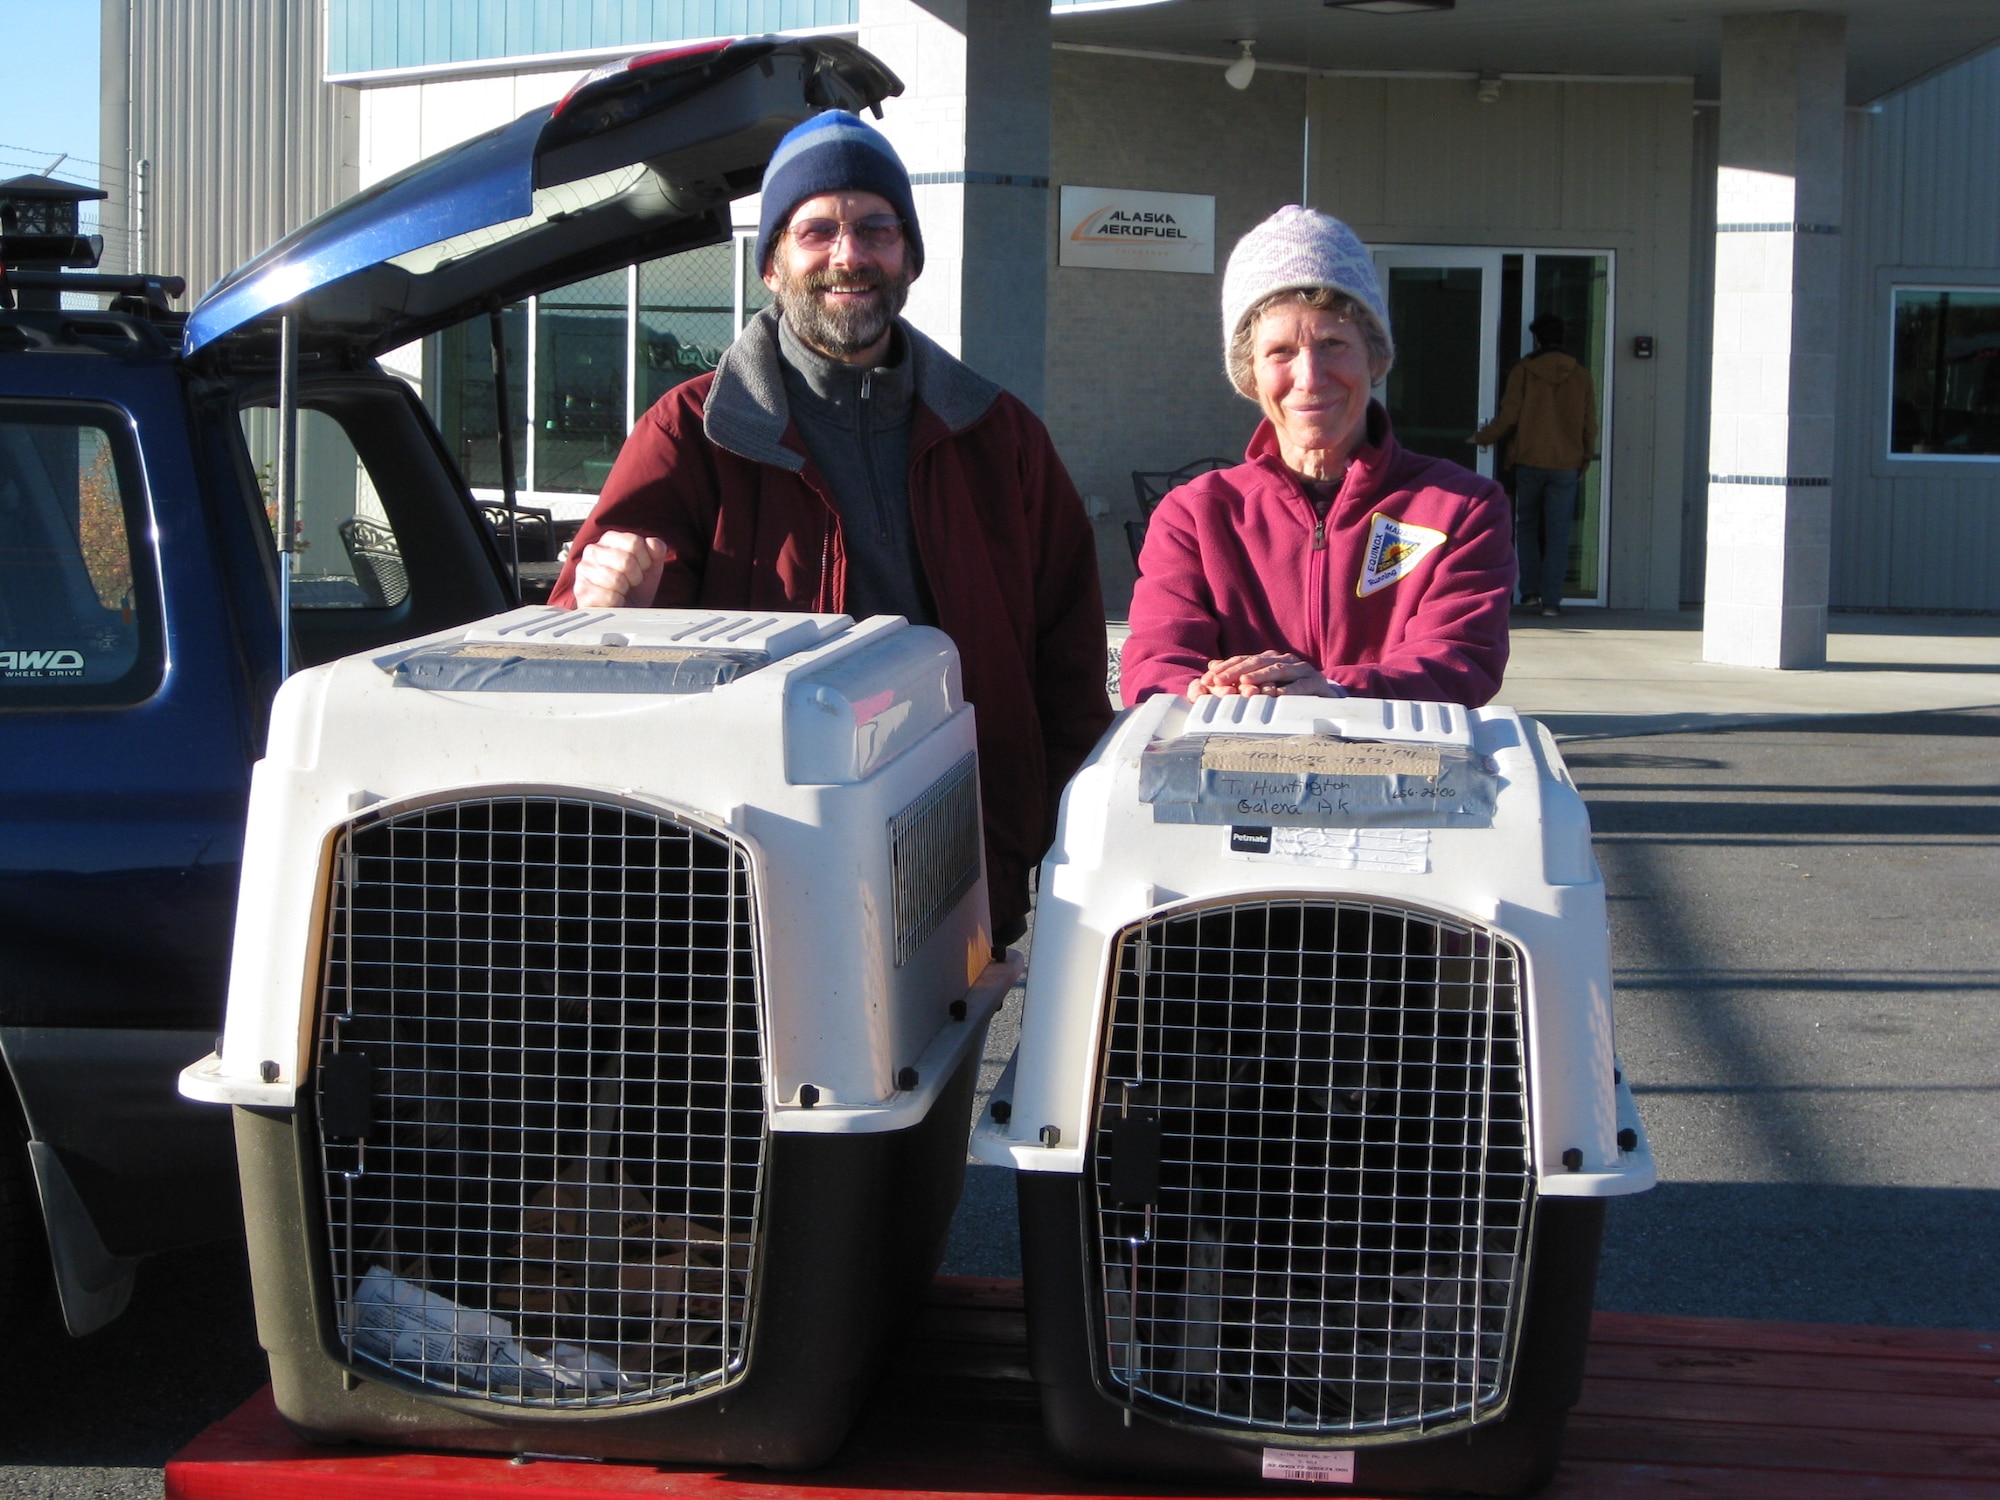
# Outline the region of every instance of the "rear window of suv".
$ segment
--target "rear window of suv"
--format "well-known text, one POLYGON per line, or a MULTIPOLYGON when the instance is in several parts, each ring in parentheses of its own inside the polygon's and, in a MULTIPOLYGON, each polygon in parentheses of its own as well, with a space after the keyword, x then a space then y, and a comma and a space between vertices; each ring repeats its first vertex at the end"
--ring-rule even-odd
POLYGON ((103 705, 137 702, 151 695, 159 683, 161 662, 159 613, 144 496, 129 428, 118 410, 90 403, 0 402, 0 708, 103 705))

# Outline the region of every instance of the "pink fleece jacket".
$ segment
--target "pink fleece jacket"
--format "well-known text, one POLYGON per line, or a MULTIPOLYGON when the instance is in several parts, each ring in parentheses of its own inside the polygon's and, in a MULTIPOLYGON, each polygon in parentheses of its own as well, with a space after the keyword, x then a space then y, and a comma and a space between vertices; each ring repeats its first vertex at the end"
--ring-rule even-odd
POLYGON ((1396 442, 1380 406, 1373 406, 1366 435, 1322 524, 1298 478, 1283 463, 1268 420, 1252 436, 1243 465, 1203 475, 1167 494, 1150 519, 1130 611, 1131 635, 1122 652, 1121 685, 1127 706, 1162 690, 1178 693, 1214 659, 1275 649, 1305 657, 1351 695, 1483 705, 1498 691, 1508 656, 1508 609, 1516 571, 1506 497, 1498 485, 1447 461, 1408 452, 1396 442))

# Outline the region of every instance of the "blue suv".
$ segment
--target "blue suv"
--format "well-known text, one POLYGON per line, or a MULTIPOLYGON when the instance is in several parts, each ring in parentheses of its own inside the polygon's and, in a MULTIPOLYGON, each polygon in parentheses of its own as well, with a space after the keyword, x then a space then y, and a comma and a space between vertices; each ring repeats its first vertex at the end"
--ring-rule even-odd
POLYGON ((228 1116, 179 1099, 178 1070, 212 1049, 223 1009, 250 766, 263 751, 268 706, 283 672, 502 610, 521 597, 512 504, 485 516, 411 386, 376 363, 381 353, 549 288, 729 237, 729 200, 754 190, 782 133, 821 108, 869 108, 902 86, 871 56, 843 40, 765 38, 650 54, 599 68, 560 102, 435 156, 332 209, 223 280, 187 318, 166 310, 171 279, 67 272, 19 214, 0 228, 0 1062, 0 1328, 40 1291, 44 1244, 67 1328, 82 1335, 120 1314, 142 1256, 235 1233, 239 1214, 228 1116), (276 546, 280 449, 296 470, 289 547, 276 546), (295 421, 280 413, 281 321, 290 318, 295 421), (101 312, 63 309, 65 289, 112 299, 101 312))

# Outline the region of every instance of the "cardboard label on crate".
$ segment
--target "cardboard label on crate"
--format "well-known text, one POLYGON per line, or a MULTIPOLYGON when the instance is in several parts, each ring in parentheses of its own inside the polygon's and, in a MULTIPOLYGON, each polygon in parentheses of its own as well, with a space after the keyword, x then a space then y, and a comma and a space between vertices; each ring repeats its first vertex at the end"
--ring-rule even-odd
POLYGON ((1443 768, 1440 747, 1433 745, 1346 740, 1314 735, 1208 735, 1201 740, 1201 764, 1204 770, 1263 775, 1310 775, 1326 777, 1389 775, 1436 778, 1443 768))
POLYGON ((1355 1454, 1353 1450, 1288 1450, 1265 1447, 1262 1458, 1262 1479, 1286 1482, 1353 1484, 1355 1476, 1355 1454))
POLYGON ((1493 816, 1499 783, 1482 758, 1460 747, 1341 739, 1335 735, 1186 735, 1149 745, 1140 760, 1140 799, 1152 807, 1155 822, 1239 826, 1340 828, 1482 826, 1493 816))

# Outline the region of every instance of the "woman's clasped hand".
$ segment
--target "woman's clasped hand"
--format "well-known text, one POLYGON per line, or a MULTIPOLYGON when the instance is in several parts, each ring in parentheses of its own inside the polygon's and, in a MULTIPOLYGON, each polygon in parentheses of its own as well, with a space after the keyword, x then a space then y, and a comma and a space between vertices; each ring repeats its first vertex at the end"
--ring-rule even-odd
POLYGON ((1210 661, 1206 670, 1189 682, 1185 694, 1191 702, 1205 696, 1274 696, 1285 695, 1346 697, 1340 685, 1329 682, 1315 665, 1294 653, 1270 650, 1210 661))

